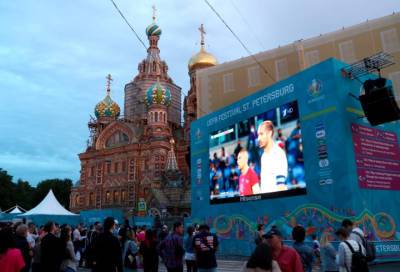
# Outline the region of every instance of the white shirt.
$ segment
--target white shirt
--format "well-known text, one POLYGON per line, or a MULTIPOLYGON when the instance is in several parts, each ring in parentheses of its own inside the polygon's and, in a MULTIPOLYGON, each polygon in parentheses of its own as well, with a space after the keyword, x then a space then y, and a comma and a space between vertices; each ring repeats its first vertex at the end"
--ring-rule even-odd
MULTIPOLYGON (((337 261, 339 266, 339 271, 342 272, 346 272, 350 271, 351 266, 352 262, 352 254, 350 249, 346 243, 342 242, 339 244, 338 253, 338 257, 337 261)), ((355 252, 359 251, 359 246, 361 246, 362 253, 365 254, 365 250, 363 246, 355 241, 353 240, 348 239, 347 242, 349 242, 355 252)))
POLYGON ((363 232, 360 228, 356 227, 357 228, 353 228, 349 236, 349 239, 352 240, 353 240, 361 244, 362 245, 364 245, 364 242, 362 238, 360 237, 364 237, 364 233, 363 232))
POLYGON ((288 165, 286 156, 285 151, 281 148, 274 142, 272 147, 268 153, 264 152, 261 158, 261 193, 265 193, 279 191, 279 187, 277 184, 277 176, 282 176, 286 179, 288 172, 288 165))
POLYGON ((77 229, 76 228, 73 232, 73 241, 80 241, 81 239, 80 231, 77 229))

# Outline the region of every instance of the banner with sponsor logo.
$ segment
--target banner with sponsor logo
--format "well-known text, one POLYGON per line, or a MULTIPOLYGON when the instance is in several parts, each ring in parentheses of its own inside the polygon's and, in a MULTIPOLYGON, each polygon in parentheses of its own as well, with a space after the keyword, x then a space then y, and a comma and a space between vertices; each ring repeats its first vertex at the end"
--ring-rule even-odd
MULTIPOLYGON (((324 231, 334 232, 346 217, 362 228, 369 239, 380 245, 396 244, 400 237, 397 226, 400 222, 400 195, 399 142, 400 126, 398 121, 372 128, 363 116, 359 101, 349 96, 349 92, 356 96, 360 95, 361 82, 341 77, 340 70, 345 64, 333 59, 329 59, 228 106, 201 118, 191 124, 192 222, 207 222, 221 239, 221 254, 249 255, 254 248, 255 233, 257 224, 264 224, 268 228, 274 225, 280 229, 285 239, 289 239, 292 227, 298 224, 305 226, 308 235, 315 234, 319 235, 324 231)), ((392 258, 382 250, 378 259, 392 258)))

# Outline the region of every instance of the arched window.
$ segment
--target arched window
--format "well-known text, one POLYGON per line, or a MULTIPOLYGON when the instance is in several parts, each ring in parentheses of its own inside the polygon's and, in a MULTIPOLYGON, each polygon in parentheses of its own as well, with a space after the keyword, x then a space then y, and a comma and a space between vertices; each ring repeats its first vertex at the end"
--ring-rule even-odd
POLYGON ((90 192, 89 197, 89 206, 94 206, 94 193, 92 192, 90 192))
POLYGON ((155 112, 155 122, 158 122, 158 112, 155 112))
POLYGON ((154 60, 153 65, 153 72, 156 72, 156 62, 154 60))
POLYGON ((126 201, 126 191, 124 190, 123 189, 121 194, 122 196, 122 200, 123 202, 126 201))
POLYGON ((121 131, 117 131, 111 137, 110 136, 106 142, 106 147, 109 148, 120 146, 125 144, 129 143, 129 138, 126 134, 121 131))
POLYGON ((113 194, 113 202, 115 203, 119 203, 119 191, 114 191, 113 194))
POLYGON ((111 193, 108 191, 106 191, 106 203, 109 203, 111 200, 111 193))
POLYGON ((80 197, 78 193, 76 196, 75 194, 75 206, 79 206, 80 204, 80 197))

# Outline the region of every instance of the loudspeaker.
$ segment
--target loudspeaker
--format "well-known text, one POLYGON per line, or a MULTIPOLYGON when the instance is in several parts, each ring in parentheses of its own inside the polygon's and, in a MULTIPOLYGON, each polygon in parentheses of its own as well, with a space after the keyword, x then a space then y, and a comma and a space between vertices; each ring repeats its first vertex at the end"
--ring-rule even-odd
POLYGON ((367 93, 359 97, 364 113, 370 124, 374 126, 388 122, 394 121, 400 119, 400 110, 397 104, 391 88, 390 86, 381 88, 376 88, 371 92, 367 93))

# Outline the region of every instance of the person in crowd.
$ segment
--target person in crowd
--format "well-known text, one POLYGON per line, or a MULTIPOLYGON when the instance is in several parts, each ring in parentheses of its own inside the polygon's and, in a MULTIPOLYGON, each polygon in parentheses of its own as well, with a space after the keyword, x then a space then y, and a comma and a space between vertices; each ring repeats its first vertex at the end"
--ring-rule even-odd
POLYGON ((82 254, 82 236, 81 234, 83 230, 83 226, 80 224, 79 223, 75 229, 74 229, 72 233, 74 249, 75 253, 80 257, 82 254))
POLYGON ((46 234, 42 239, 41 244, 41 268, 43 272, 50 272, 59 271, 60 267, 64 250, 61 240, 56 236, 57 230, 55 223, 50 221, 44 225, 44 230, 46 234))
POLYGON ((247 196, 260 193, 260 188, 259 179, 257 175, 254 170, 249 167, 248 162, 248 154, 247 150, 242 149, 239 153, 238 155, 238 159, 237 161, 239 170, 241 171, 241 175, 239 177, 239 192, 240 196, 247 196))
POLYGON ((293 247, 297 252, 300 255, 303 266, 305 272, 312 272, 312 266, 314 259, 314 253, 313 248, 309 246, 304 243, 306 231, 305 231, 304 227, 298 225, 293 228, 292 233, 292 237, 294 241, 293 247))
POLYGON ((278 264, 275 260, 272 259, 272 253, 271 249, 269 245, 265 243, 260 243, 252 254, 247 263, 245 271, 248 272, 281 272, 280 268, 278 264))
POLYGON ((320 249, 321 267, 321 271, 324 272, 338 272, 338 268, 336 262, 336 258, 337 254, 336 250, 330 242, 332 238, 330 233, 328 231, 324 231, 322 235, 320 241, 320 249))
POLYGON ((210 233, 210 229, 208 225, 202 224, 199 228, 199 232, 193 238, 193 246, 195 250, 196 256, 196 261, 197 267, 199 272, 216 272, 217 270, 216 252, 219 244, 218 239, 216 235, 212 233, 210 233))
POLYGON ((137 238, 138 242, 143 242, 145 239, 146 226, 141 226, 143 227, 140 227, 138 232, 137 234, 137 238))
POLYGON ((150 229, 147 229, 145 235, 145 240, 142 242, 140 244, 139 252, 142 256, 143 260, 143 266, 144 272, 158 272, 159 259, 157 250, 157 246, 158 244, 156 236, 156 232, 150 229))
POLYGON ((175 222, 173 228, 173 232, 170 233, 164 240, 160 242, 158 250, 160 255, 163 260, 168 272, 183 272, 183 258, 185 252, 183 246, 183 238, 182 238, 184 231, 183 224, 180 222, 175 222))
POLYGON ((287 188, 286 183, 286 179, 288 175, 288 164, 286 156, 285 151, 276 144, 273 139, 274 130, 274 126, 272 121, 267 120, 260 124, 258 128, 258 142, 259 146, 263 151, 261 158, 261 193, 275 192, 276 191, 284 190, 287 188))
POLYGON ((16 234, 15 238, 16 246, 21 252, 24 259, 25 265, 25 267, 20 271, 23 272, 29 272, 30 270, 31 265, 31 261, 33 254, 33 253, 27 240, 28 230, 28 226, 24 224, 21 224, 17 227, 15 235, 16 234))
POLYGON ((159 234, 159 240, 160 242, 165 239, 168 235, 168 227, 167 225, 163 225, 159 234))
POLYGON ((312 234, 312 238, 313 246, 314 254, 318 259, 320 256, 320 243, 317 238, 317 235, 316 234, 312 234))
POLYGON ((257 226, 257 230, 255 240, 255 244, 257 245, 261 243, 263 238, 263 236, 265 233, 265 225, 263 224, 258 224, 257 226))
POLYGON ((115 222, 113 217, 107 217, 104 221, 103 228, 103 232, 98 235, 94 242, 93 249, 93 255, 94 259, 92 272, 105 272, 109 271, 122 272, 122 254, 120 245, 117 236, 116 238, 113 234, 115 227, 115 222))
POLYGON ((335 233, 339 240, 341 241, 339 245, 338 250, 337 262, 339 267, 339 271, 342 272, 346 272, 351 270, 352 264, 352 252, 350 248, 351 247, 356 252, 360 250, 361 247, 361 250, 362 254, 366 254, 364 247, 358 242, 354 240, 350 239, 348 229, 341 227, 335 233))
POLYGON ((344 219, 341 224, 344 229, 348 232, 350 241, 351 240, 353 240, 362 245, 364 244, 364 232, 359 228, 355 226, 354 225, 352 221, 348 219, 344 219))
POLYGON ((304 271, 300 256, 299 255, 296 250, 288 246, 283 245, 282 239, 282 235, 278 228, 274 226, 263 236, 267 243, 270 247, 272 251, 272 258, 278 263, 280 268, 282 272, 300 272, 304 271))
POLYGON ((187 228, 187 236, 184 242, 184 246, 185 254, 184 258, 186 263, 187 271, 188 272, 197 272, 196 259, 194 250, 193 245, 193 238, 195 233, 195 229, 192 225, 187 228))
POLYGON ((101 222, 95 222, 92 229, 88 232, 87 237, 85 241, 85 248, 86 248, 85 252, 86 266, 90 268, 94 267, 93 266, 93 257, 94 259, 93 252, 94 251, 93 248, 94 242, 96 238, 102 231, 102 225, 99 223, 101 222))
POLYGON ((29 244, 31 249, 33 249, 35 246, 36 239, 38 238, 37 230, 36 229, 36 225, 32 222, 28 224, 28 231, 27 240, 29 244))
POLYGON ((32 272, 40 272, 42 271, 41 266, 41 243, 43 238, 47 233, 43 230, 44 226, 41 226, 40 228, 39 235, 36 241, 35 242, 35 246, 33 249, 32 269, 32 272))
POLYGON ((0 271, 5 272, 19 272, 25 267, 25 263, 20 250, 15 247, 14 239, 13 236, 12 229, 7 227, 0 228, 0 271))
POLYGON ((64 226, 61 230, 60 237, 64 250, 63 258, 61 263, 60 270, 63 272, 76 272, 77 270, 78 263, 79 259, 77 257, 75 253, 73 242, 71 240, 71 233, 72 231, 70 226, 64 226))
POLYGON ((123 252, 123 260, 124 272, 129 272, 136 271, 137 267, 136 257, 139 250, 139 249, 136 238, 135 232, 130 228, 125 228, 126 232, 126 238, 124 243, 123 252))

